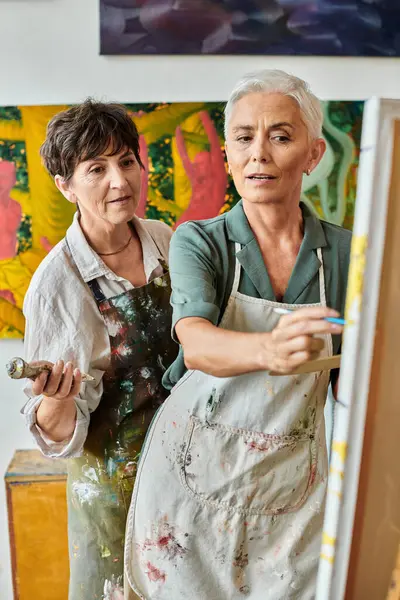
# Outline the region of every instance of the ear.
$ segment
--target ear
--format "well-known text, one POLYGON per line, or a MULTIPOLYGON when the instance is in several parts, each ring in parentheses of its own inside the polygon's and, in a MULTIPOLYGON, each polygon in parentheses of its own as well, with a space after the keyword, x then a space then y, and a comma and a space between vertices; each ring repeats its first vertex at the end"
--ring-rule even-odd
POLYGON ((322 138, 318 138, 312 142, 310 151, 310 155, 309 160, 307 165, 307 169, 311 172, 315 169, 321 160, 325 152, 326 148, 326 141, 322 138))
POLYGON ((57 174, 54 179, 55 183, 55 184, 58 189, 68 201, 75 204, 77 203, 77 199, 71 188, 70 184, 66 182, 64 178, 61 176, 57 174))

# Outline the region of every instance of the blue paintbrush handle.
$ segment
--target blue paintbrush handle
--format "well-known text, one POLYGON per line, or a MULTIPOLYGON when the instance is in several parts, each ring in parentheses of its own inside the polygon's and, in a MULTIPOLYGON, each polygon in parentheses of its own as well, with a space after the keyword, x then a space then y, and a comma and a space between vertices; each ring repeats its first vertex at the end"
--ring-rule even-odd
POLYGON ((323 320, 325 320, 332 323, 340 325, 345 325, 346 323, 346 321, 344 319, 331 317, 328 317, 323 320))

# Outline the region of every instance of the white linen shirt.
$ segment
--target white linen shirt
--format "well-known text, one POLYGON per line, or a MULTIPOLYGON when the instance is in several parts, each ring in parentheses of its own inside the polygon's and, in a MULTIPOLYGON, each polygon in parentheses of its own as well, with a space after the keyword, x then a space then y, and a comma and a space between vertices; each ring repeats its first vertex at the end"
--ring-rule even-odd
MULTIPOLYGON (((134 288, 130 282, 111 271, 89 245, 81 229, 77 213, 65 237, 47 256, 34 274, 25 298, 23 310, 26 320, 24 347, 26 361, 47 360, 54 363, 58 360, 71 361, 75 367, 95 378, 95 382, 82 385, 79 396, 75 398, 77 409, 77 416, 75 429, 71 437, 63 442, 54 442, 48 439, 36 424, 36 412, 43 396, 34 396, 31 389, 33 383, 28 379, 24 390, 29 399, 21 411, 39 447, 44 455, 54 458, 63 458, 80 456, 86 439, 91 413, 97 408, 103 393, 102 377, 109 364, 111 351, 108 331, 87 282, 96 278, 103 293, 107 299, 134 288)), ((162 222, 134 217, 132 223, 138 234, 142 247, 145 276, 148 282, 163 273, 158 259, 168 262, 168 252, 172 230, 162 222)))

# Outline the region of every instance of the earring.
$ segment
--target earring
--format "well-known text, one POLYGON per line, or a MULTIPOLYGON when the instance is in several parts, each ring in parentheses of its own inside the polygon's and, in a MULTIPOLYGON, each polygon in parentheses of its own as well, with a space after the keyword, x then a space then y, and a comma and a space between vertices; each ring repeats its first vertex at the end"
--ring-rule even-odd
POLYGON ((228 167, 228 174, 231 175, 231 168, 229 164, 228 167))
POLYGON ((310 176, 311 170, 310 168, 306 170, 307 177, 308 176, 310 176))

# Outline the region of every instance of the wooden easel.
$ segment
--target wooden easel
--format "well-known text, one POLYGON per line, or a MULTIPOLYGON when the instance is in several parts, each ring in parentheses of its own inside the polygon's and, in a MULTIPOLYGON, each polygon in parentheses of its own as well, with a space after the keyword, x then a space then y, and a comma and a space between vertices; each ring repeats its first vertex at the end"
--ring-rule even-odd
POLYGON ((355 313, 356 326, 344 334, 339 395, 348 408, 338 407, 339 418, 335 424, 334 443, 341 459, 341 480, 332 470, 329 477, 327 502, 316 600, 400 600, 400 561, 396 565, 400 544, 400 362, 398 356, 400 348, 400 101, 379 100, 375 98, 367 102, 364 115, 362 149, 359 174, 352 254, 349 279, 348 308, 355 313), (327 557, 325 549, 332 551, 327 557))
POLYGON ((347 584, 345 598, 349 600, 386 598, 391 581, 392 570, 400 543, 400 363, 399 355, 400 345, 400 119, 394 123, 393 157, 383 262, 373 355, 360 477, 347 584))

